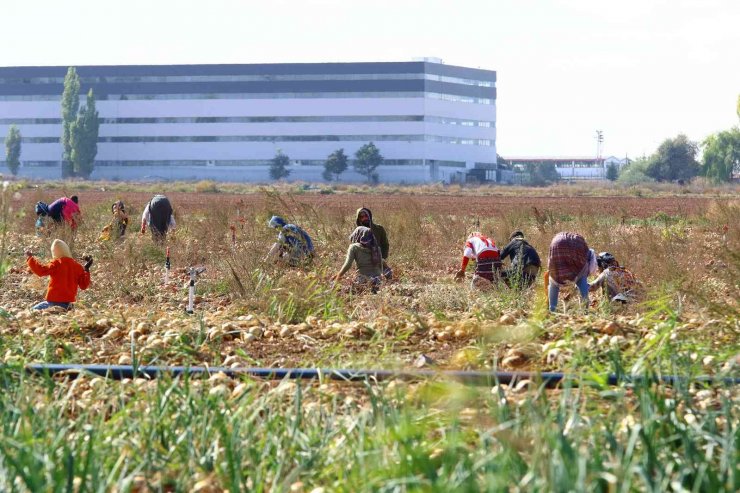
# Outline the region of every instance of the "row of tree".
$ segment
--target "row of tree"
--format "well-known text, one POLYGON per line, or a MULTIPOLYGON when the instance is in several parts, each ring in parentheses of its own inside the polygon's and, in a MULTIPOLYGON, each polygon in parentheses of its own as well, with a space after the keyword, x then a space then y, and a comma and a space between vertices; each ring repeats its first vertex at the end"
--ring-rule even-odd
MULTIPOLYGON (((622 169, 618 176, 607 169, 607 178, 629 184, 654 181, 665 182, 685 182, 697 176, 703 176, 716 183, 727 182, 740 175, 740 125, 708 136, 701 144, 690 140, 683 133, 672 139, 666 139, 652 155, 635 160, 622 169), (697 158, 701 147, 703 152, 700 162, 697 158)), ((740 120, 740 95, 737 104, 737 115, 740 120)))
MULTIPOLYGON (((376 171, 377 167, 383 163, 384 159, 379 150, 373 142, 364 145, 357 150, 355 154, 355 159, 353 163, 353 168, 371 183, 377 183, 379 179, 379 175, 376 171)), ((339 180, 339 176, 347 170, 349 162, 348 156, 345 154, 344 149, 338 149, 329 155, 324 165, 323 177, 326 181, 339 180)), ((270 177, 275 180, 283 179, 288 177, 290 173, 288 167, 290 160, 288 156, 279 150, 270 163, 270 177)))
MULTIPOLYGON (((613 164, 607 168, 606 179, 629 183, 635 183, 651 181, 687 181, 696 176, 702 175, 715 182, 729 181, 740 174, 740 127, 736 126, 730 129, 712 134, 701 143, 703 154, 701 163, 696 159, 701 146, 681 134, 673 139, 666 139, 651 156, 634 160, 620 171, 613 164)), ((94 168, 99 130, 99 119, 94 95, 91 88, 87 94, 86 104, 80 108, 80 79, 74 67, 70 67, 65 77, 61 103, 62 121, 62 178, 76 177, 89 178, 94 168)), ((384 160, 375 144, 371 142, 364 145, 356 152, 353 168, 370 182, 378 182, 377 168, 384 160)), ((22 135, 16 125, 11 125, 5 140, 7 165, 12 174, 16 175, 20 164, 22 135)), ((349 160, 343 149, 339 149, 328 156, 324 166, 323 178, 328 181, 335 180, 347 169, 349 160)), ((559 180, 554 166, 530 166, 527 170, 532 185, 544 185, 559 180)), ((270 175, 275 181, 289 176, 289 157, 280 150, 270 162, 270 175)), ((740 95, 737 104, 737 112, 740 119, 740 95)))

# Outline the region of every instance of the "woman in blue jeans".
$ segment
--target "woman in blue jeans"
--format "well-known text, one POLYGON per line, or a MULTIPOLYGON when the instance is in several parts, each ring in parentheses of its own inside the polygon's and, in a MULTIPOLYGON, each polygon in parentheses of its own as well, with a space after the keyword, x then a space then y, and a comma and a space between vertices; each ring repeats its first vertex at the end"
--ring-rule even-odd
POLYGON ((570 285, 575 284, 578 288, 585 306, 587 306, 589 289, 588 276, 596 272, 597 266, 595 252, 589 248, 584 238, 579 234, 568 232, 561 232, 556 235, 551 242, 548 261, 548 276, 549 280, 548 289, 549 309, 552 313, 556 310, 560 288, 570 285))

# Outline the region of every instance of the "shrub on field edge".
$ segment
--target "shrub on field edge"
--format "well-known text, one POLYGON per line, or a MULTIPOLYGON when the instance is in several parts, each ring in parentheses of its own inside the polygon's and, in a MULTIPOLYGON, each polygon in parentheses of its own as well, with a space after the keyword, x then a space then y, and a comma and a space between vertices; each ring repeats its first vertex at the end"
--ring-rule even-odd
POLYGON ((219 191, 216 182, 208 180, 198 181, 194 186, 194 190, 198 193, 218 193, 219 191))

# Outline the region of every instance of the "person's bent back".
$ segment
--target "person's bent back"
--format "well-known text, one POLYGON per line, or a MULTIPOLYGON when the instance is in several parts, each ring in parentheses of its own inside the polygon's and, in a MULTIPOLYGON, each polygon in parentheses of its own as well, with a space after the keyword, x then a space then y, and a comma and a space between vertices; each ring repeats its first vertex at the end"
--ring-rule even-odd
POLYGON ((78 217, 81 213, 78 203, 79 201, 78 196, 74 195, 70 198, 62 197, 48 205, 48 216, 54 220, 58 224, 62 223, 63 221, 70 225, 71 229, 76 229, 78 217))
POLYGON ((176 226, 172 205, 167 197, 163 195, 155 195, 147 205, 143 212, 141 222, 141 233, 144 234, 148 225, 150 229, 154 240, 164 240, 168 231, 176 226))
POLYGON ((548 294, 550 311, 555 311, 558 300, 560 288, 570 285, 575 284, 578 288, 584 303, 588 303, 588 276, 591 272, 596 270, 596 255, 588 246, 585 239, 579 234, 568 232, 561 232, 554 236, 550 246, 548 262, 548 294))
POLYGON ((501 262, 508 258, 511 262, 510 268, 503 271, 503 276, 505 280, 510 287, 529 287, 534 283, 541 267, 541 261, 537 252, 526 240, 522 231, 515 231, 510 237, 510 241, 501 252, 501 262))
POLYGON ((268 227, 276 229, 279 232, 277 240, 273 245, 267 255, 267 259, 272 259, 276 261, 283 261, 292 266, 298 266, 312 259, 314 251, 313 241, 306 231, 294 224, 288 224, 281 216, 273 216, 268 222, 268 227))

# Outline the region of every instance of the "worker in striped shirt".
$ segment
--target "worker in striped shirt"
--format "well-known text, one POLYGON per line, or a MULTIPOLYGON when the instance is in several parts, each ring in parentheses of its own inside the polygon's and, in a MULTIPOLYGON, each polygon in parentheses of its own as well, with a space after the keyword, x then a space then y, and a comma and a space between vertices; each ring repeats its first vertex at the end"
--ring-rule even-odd
POLYGON ((455 276, 457 280, 462 281, 465 277, 465 271, 470 260, 474 260, 476 264, 471 286, 476 287, 481 287, 484 285, 488 285, 498 279, 502 264, 500 257, 500 253, 493 239, 486 236, 479 232, 473 232, 466 240, 462 261, 460 269, 455 276))

